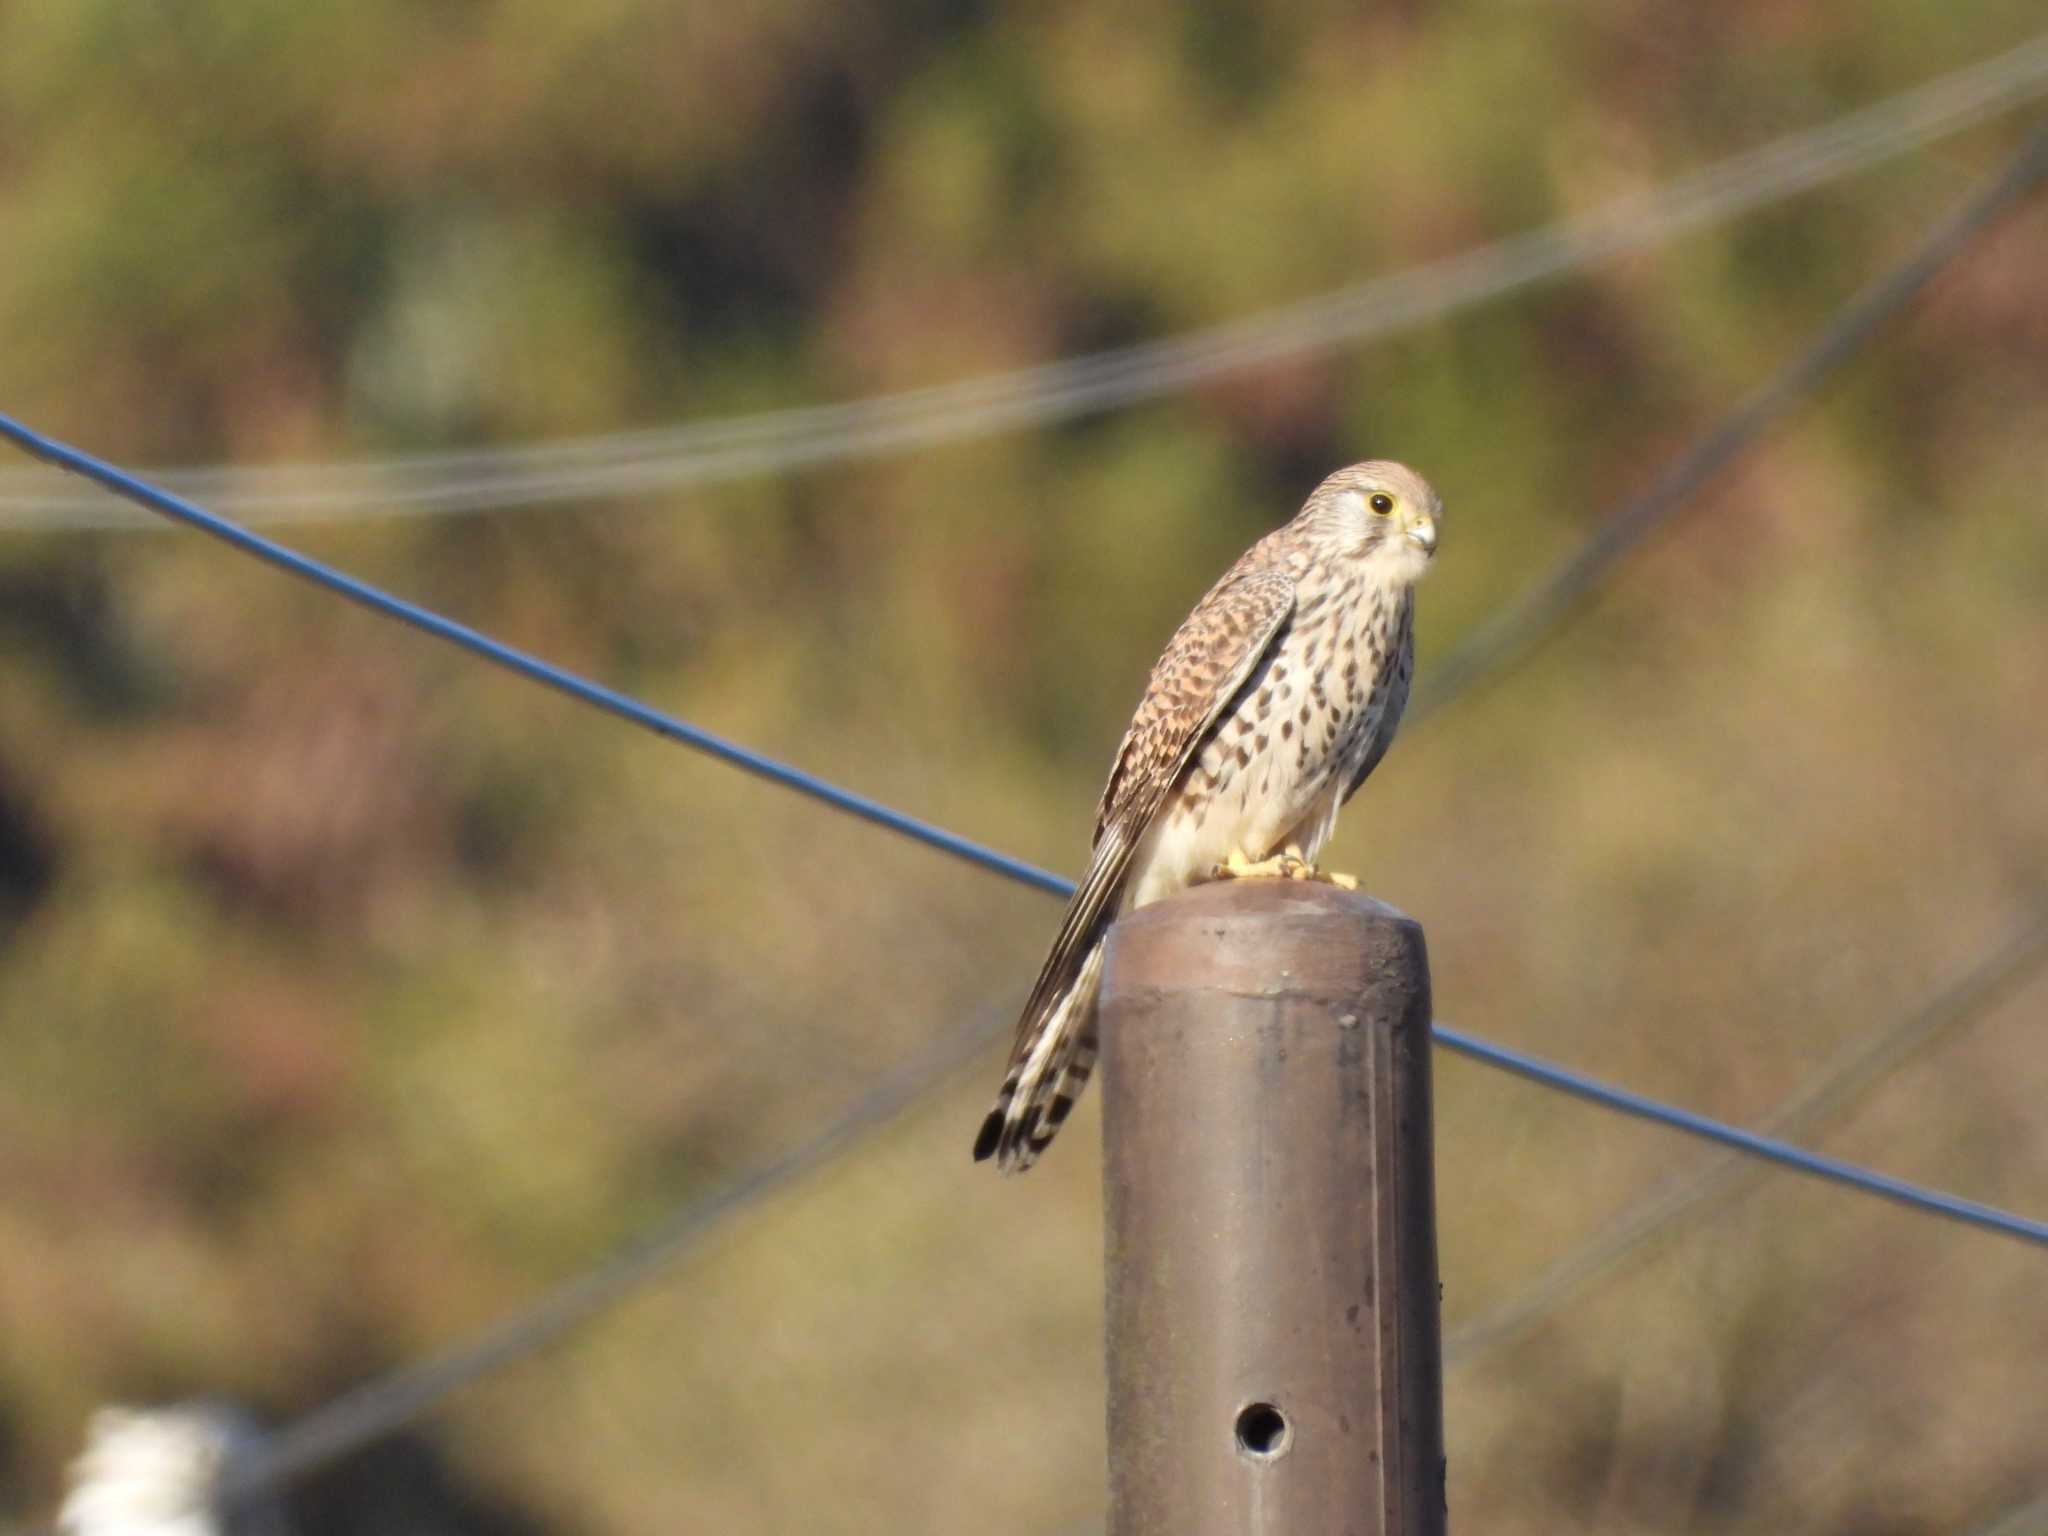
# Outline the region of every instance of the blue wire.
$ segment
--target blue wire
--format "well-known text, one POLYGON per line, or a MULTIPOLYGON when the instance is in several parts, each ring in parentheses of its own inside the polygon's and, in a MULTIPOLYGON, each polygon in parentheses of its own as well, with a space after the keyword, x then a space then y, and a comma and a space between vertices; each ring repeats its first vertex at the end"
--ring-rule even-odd
MULTIPOLYGON (((1075 889, 1071 882, 716 736, 356 580, 34 431, 0 413, 0 433, 37 457, 92 480, 113 492, 199 529, 282 569, 534 680, 797 792, 1025 885, 1066 899, 1075 889)), ((1438 1023, 1432 1030, 1439 1045, 1581 1099, 1732 1148, 1812 1176, 1942 1217, 2048 1247, 2048 1225, 1879 1174, 1626 1091, 1438 1023)))
POLYGON ((1073 884, 1055 874, 1007 856, 661 712, 616 691, 577 676, 430 611, 383 592, 30 429, 0 413, 0 434, 39 458, 92 481, 121 496, 194 527, 286 571, 328 589, 360 605, 456 645, 512 671, 781 786, 1018 882, 1063 898, 1072 895, 1073 884))
POLYGON ((1928 1213, 2048 1247, 2048 1225, 1804 1150, 1792 1144, 1672 1107, 1438 1023, 1431 1026, 1440 1046, 1581 1099, 1764 1159, 1810 1176, 1842 1185, 1928 1213))

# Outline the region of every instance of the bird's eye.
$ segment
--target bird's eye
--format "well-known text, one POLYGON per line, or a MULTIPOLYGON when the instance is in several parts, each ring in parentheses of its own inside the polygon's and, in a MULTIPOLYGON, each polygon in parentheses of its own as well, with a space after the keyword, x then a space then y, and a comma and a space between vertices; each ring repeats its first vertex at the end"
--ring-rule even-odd
POLYGON ((1383 515, 1390 514, 1394 508, 1394 502, 1392 497, 1385 493, 1375 493, 1370 498, 1369 505, 1374 512, 1383 515))

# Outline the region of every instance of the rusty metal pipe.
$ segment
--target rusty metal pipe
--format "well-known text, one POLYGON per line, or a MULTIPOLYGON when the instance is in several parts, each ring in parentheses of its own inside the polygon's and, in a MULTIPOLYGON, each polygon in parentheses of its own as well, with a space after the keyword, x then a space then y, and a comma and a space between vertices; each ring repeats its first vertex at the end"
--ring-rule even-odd
POLYGON ((1421 927, 1385 904, 1323 884, 1257 879, 1203 885, 1130 915, 1111 933, 1102 1003, 1111 1536, 1436 1536, 1445 1530, 1439 1310, 1432 1165, 1428 970, 1421 927))

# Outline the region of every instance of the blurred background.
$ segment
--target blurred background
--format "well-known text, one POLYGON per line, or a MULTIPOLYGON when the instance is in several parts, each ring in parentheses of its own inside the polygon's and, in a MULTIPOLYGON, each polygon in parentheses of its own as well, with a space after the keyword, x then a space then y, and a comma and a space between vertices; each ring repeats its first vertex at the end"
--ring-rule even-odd
MULTIPOLYGON (((835 4, 21 0, 0 10, 0 384, 6 411, 125 464, 226 467, 193 485, 303 550, 703 725, 1064 874, 1080 870, 1100 777, 1153 657, 1198 593, 1332 467, 1374 454, 1413 462, 1450 506, 1419 620, 1422 677, 1780 364, 2016 149, 2038 107, 2008 113, 1797 195, 1358 342, 1308 347, 1115 408, 910 442, 493 491, 469 459, 431 470, 470 495, 403 500, 404 474, 313 471, 328 502, 264 501, 273 468, 492 451, 950 384, 1243 318, 1598 209, 2018 47, 2043 25, 2031 0, 1682 4, 835 4)), ((46 1527, 97 1406, 221 1399, 272 1427, 514 1311, 684 1206, 798 1146, 902 1061, 1016 1006, 1057 920, 1056 902, 799 800, 372 617, 183 530, 141 529, 57 477, 0 464, 0 1526, 46 1527)), ((1527 663, 1409 731, 1349 812, 1330 861, 1426 924, 1443 1019, 1714 1116, 1753 1124, 1910 1016, 2037 911, 2048 844, 2048 198, 2035 197, 1976 241, 1829 386, 1704 492, 1527 663)), ((879 1132, 725 1224, 657 1285, 289 1495, 300 1529, 495 1532, 1088 1530, 1103 1508, 1100 1230, 1094 1095, 1037 1173, 1001 1184, 966 1156, 1003 1052, 995 1039, 879 1132)), ((1466 1530, 1954 1532, 2048 1492, 2048 1255, 1775 1173, 1693 1210, 1449 1372, 1450 1509, 1466 1530)), ((1440 1055, 1438 1178, 1446 1324, 1455 1336, 1715 1159, 1709 1149, 1440 1055)), ((1845 1097, 1812 1144, 1982 1200, 2048 1216, 2048 986, 2027 972, 1845 1097)), ((569 465, 630 466, 636 442, 606 440, 569 465)))

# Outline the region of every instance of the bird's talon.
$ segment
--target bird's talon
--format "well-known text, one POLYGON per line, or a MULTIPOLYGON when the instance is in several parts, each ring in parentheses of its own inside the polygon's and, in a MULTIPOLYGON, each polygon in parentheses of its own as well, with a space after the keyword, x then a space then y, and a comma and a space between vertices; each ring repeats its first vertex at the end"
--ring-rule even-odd
POLYGON ((1357 879, 1351 875, 1324 872, 1293 847, 1258 861, 1252 861, 1240 849, 1233 849, 1225 862, 1211 866, 1210 878, 1216 880, 1257 878, 1280 878, 1298 881, 1325 883, 1353 892, 1359 888, 1357 879))
POLYGON ((1213 867, 1212 878, 1219 880, 1234 879, 1287 877, 1291 874, 1285 855, 1276 855, 1257 862, 1250 861, 1241 849, 1232 849, 1226 862, 1213 867))
POLYGON ((1342 889, 1354 891, 1358 889, 1358 880, 1352 875, 1324 871, 1302 855, 1298 849, 1291 847, 1279 857, 1285 875, 1296 880, 1329 884, 1342 889))

